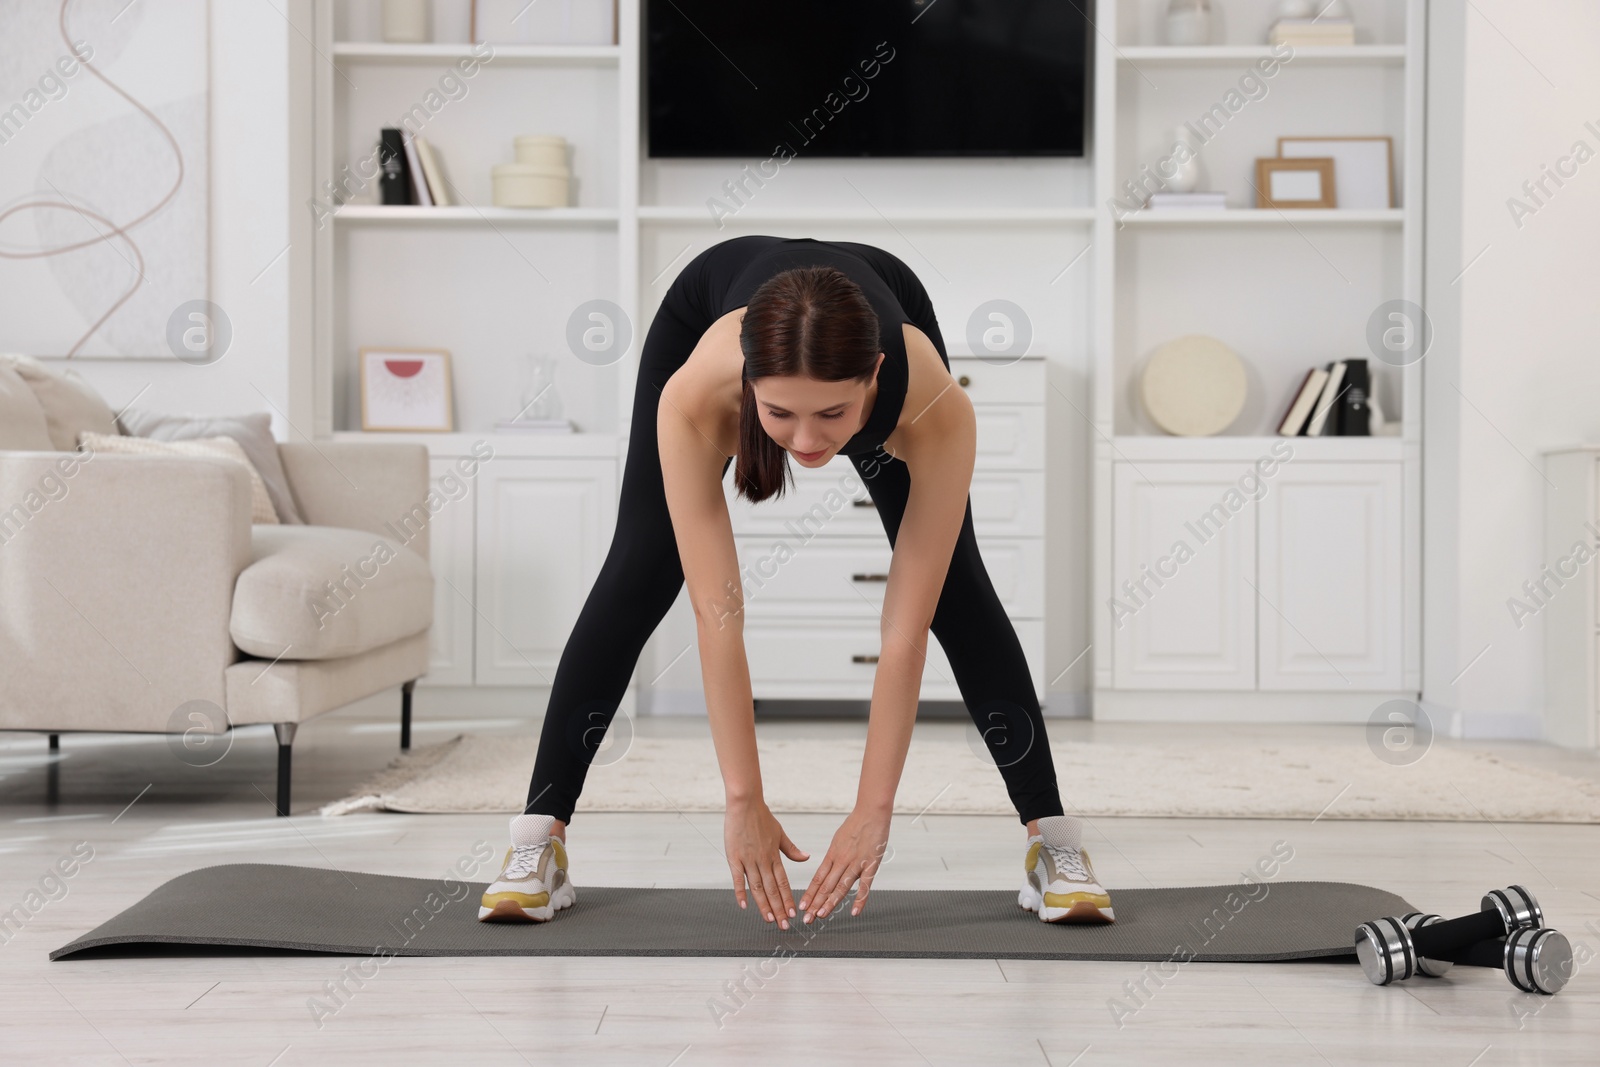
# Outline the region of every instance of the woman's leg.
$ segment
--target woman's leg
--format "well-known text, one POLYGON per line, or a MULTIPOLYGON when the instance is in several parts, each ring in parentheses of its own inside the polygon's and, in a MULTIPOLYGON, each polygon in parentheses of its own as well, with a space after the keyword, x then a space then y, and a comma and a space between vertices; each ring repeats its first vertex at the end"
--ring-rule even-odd
POLYGON ((698 256, 670 287, 652 323, 641 352, 627 457, 620 491, 615 531, 607 556, 564 647, 552 685, 524 813, 552 815, 563 824, 570 821, 590 765, 615 714, 645 644, 677 596, 684 579, 665 494, 657 438, 657 410, 663 386, 688 357, 710 324, 690 290, 704 261, 698 256))
MULTIPOLYGON (((949 661, 960 693, 1001 774, 1022 823, 1064 813, 1042 715, 1024 651, 983 564, 975 535, 969 497, 960 533, 930 627, 949 661)), ((893 547, 910 491, 910 474, 904 463, 880 453, 852 458, 868 489, 893 547)))

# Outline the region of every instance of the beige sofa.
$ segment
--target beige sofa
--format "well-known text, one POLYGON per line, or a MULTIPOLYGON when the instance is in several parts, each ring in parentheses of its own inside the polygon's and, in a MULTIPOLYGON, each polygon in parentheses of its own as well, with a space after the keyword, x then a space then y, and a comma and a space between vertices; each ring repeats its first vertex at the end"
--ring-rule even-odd
POLYGON ((291 751, 297 725, 394 685, 402 689, 401 748, 409 747, 411 688, 427 668, 434 592, 428 557, 429 456, 424 445, 389 442, 319 442, 276 445, 304 524, 251 525, 251 480, 245 466, 227 459, 74 452, 61 449, 72 412, 45 413, 53 443, 23 424, 33 417, 13 377, 9 397, 0 382, 0 729, 48 732, 52 749, 66 731, 171 733, 180 759, 191 741, 200 766, 208 736, 250 724, 273 724, 278 744, 278 815, 289 814, 291 751))

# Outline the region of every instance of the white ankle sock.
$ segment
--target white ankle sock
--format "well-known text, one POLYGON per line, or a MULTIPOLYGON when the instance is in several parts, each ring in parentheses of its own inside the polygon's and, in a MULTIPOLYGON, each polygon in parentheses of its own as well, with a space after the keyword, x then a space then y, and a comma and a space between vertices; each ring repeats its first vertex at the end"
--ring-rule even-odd
POLYGON ((1042 817, 1038 820, 1039 836, 1044 843, 1052 846, 1077 849, 1081 848, 1082 832, 1082 819, 1069 815, 1042 817))
POLYGON ((546 842, 550 839, 555 819, 551 815, 523 814, 512 817, 510 821, 510 838, 514 846, 524 847, 536 845, 546 842))

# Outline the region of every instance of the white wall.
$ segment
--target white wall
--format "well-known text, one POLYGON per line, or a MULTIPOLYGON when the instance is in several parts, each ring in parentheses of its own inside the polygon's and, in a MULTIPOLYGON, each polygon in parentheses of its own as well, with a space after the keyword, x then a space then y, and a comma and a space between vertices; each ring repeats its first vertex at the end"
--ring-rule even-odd
POLYGON ((271 411, 279 440, 291 437, 283 412, 288 412, 289 166, 287 155, 289 25, 272 3, 240 3, 235 0, 211 0, 210 238, 211 298, 229 316, 233 334, 229 350, 213 364, 193 367, 174 358, 73 360, 72 364, 118 411, 127 404, 167 412, 237 413, 271 411))
MULTIPOLYGON (((1506 605, 1544 567, 1542 448, 1600 438, 1600 360, 1596 359, 1600 262, 1593 243, 1600 234, 1600 72, 1592 58, 1600 37, 1600 5, 1530 4, 1507 0, 1476 0, 1470 5, 1433 3, 1430 13, 1428 187, 1426 293, 1436 339, 1424 362, 1424 702, 1454 733, 1538 736, 1543 708, 1542 624, 1538 615, 1518 629, 1506 605), (1521 187, 1573 151, 1580 140, 1594 156, 1538 206, 1521 187), (1507 205, 1514 196, 1537 209, 1517 222, 1507 205)), ((1596 581, 1593 562, 1581 580, 1596 581)))

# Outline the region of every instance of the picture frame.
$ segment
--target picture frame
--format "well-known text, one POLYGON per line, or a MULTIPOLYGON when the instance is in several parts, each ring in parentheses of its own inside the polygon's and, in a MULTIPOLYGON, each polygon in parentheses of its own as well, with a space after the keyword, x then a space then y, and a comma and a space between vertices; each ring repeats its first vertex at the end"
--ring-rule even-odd
POLYGON ((454 428, 450 354, 447 350, 383 347, 361 347, 359 353, 362 431, 452 432, 454 428))
POLYGON ((1338 206, 1333 158, 1324 156, 1297 158, 1263 157, 1256 160, 1257 209, 1331 209, 1338 206))
POLYGON ((1339 208, 1355 210, 1382 210, 1396 207, 1393 138, 1387 135, 1368 136, 1279 136, 1278 155, 1283 158, 1329 157, 1333 159, 1338 192, 1339 208))

